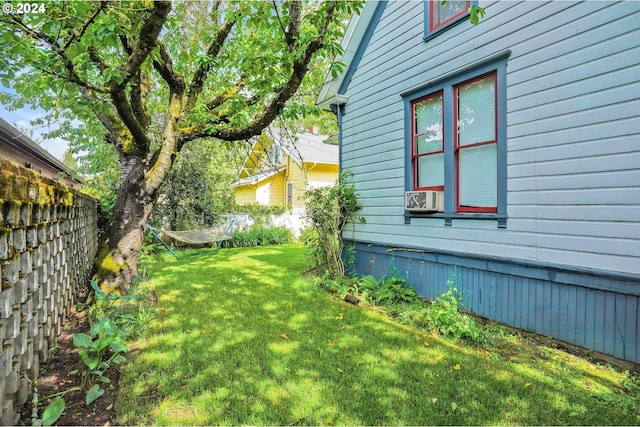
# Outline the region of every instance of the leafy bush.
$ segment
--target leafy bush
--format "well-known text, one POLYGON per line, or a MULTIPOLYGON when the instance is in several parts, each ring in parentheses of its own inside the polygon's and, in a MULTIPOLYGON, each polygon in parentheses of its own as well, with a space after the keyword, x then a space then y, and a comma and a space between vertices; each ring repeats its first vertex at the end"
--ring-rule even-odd
POLYGON ((315 233, 306 244, 308 249, 308 258, 313 267, 317 269, 326 269, 333 279, 344 277, 345 269, 342 257, 344 245, 341 235, 346 223, 357 219, 364 223, 364 218, 355 216, 355 212, 360 209, 354 184, 348 182, 349 172, 341 172, 338 181, 334 186, 314 188, 305 192, 306 212, 306 218, 310 221, 315 233))
POLYGON ((386 274, 378 280, 374 277, 370 275, 363 277, 360 281, 360 287, 363 291, 363 296, 369 301, 378 305, 403 304, 411 304, 421 299, 412 287, 408 286, 405 279, 401 277, 394 276, 387 278, 386 274))
POLYGON ((457 290, 450 281, 448 290, 438 297, 426 310, 426 320, 429 328, 441 335, 462 340, 477 345, 484 343, 487 339, 481 326, 471 317, 460 311, 461 304, 457 290))
POLYGON ((223 242, 223 247, 247 247, 260 246, 289 243, 293 240, 293 234, 285 227, 282 226, 278 227, 255 227, 248 231, 237 231, 232 234, 232 238, 223 242))

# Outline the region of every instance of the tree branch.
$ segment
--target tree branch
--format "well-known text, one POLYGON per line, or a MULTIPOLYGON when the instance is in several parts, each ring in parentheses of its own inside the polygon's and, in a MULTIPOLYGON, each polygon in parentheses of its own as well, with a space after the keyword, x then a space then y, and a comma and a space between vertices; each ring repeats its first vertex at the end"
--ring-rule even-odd
POLYGON ((17 26, 25 33, 32 38, 42 41, 48 45, 61 60, 65 69, 70 74, 67 76, 60 75, 59 77, 85 88, 100 93, 109 93, 108 89, 104 87, 100 87, 83 80, 77 73, 71 59, 67 56, 65 51, 60 47, 56 41, 44 32, 30 28, 22 22, 18 15, 11 14, 10 17, 10 22, 17 26))
POLYGON ((233 96, 240 92, 244 88, 246 84, 247 75, 243 74, 238 82, 233 86, 229 88, 219 95, 210 100, 206 104, 207 110, 214 110, 225 102, 233 96))
POLYGON ((156 44, 159 50, 161 61, 154 60, 153 63, 154 68, 161 76, 172 90, 183 95, 185 88, 184 78, 174 70, 172 59, 163 43, 157 40, 156 44))
MULTIPOLYGON (((206 61, 202 61, 195 73, 187 94, 187 101, 185 105, 185 111, 189 111, 194 107, 198 97, 202 90, 208 73, 211 69, 210 61, 206 61)), ((224 23, 219 29, 207 51, 206 55, 210 57, 216 57, 221 50, 228 36, 235 25, 240 14, 234 14, 234 17, 230 20, 224 23)))
POLYGON ((150 141, 143 126, 138 118, 136 117, 135 112, 127 100, 125 91, 121 90, 111 91, 111 97, 115 106, 119 116, 131 135, 133 139, 123 144, 123 152, 130 156, 135 154, 140 155, 146 155, 150 146, 150 141))
POLYGON ((130 101, 134 114, 138 119, 142 128, 146 131, 150 124, 150 118, 145 105, 147 95, 150 89, 151 81, 148 70, 139 69, 131 83, 130 101))
POLYGON ((302 83, 302 80, 308 69, 309 64, 315 53, 324 46, 324 40, 327 29, 332 20, 335 13, 336 2, 332 1, 327 9, 319 29, 317 37, 308 44, 303 55, 294 61, 291 75, 288 80, 279 90, 276 97, 272 100, 261 115, 256 118, 250 123, 244 127, 221 129, 208 131, 202 126, 185 130, 181 137, 183 143, 195 139, 208 136, 227 141, 232 141, 246 139, 259 135, 281 112, 285 104, 295 93, 302 83))
MULTIPOLYGON (((119 133, 116 129, 117 125, 115 120, 111 117, 109 117, 106 113, 98 111, 89 104, 91 110, 101 123, 107 132, 106 140, 110 143, 114 145, 119 155, 122 155, 122 143, 120 139, 119 133)), ((92 93, 83 87, 79 88, 81 95, 85 98, 89 100, 93 99, 92 93)))
MULTIPOLYGON (((140 68, 132 79, 131 81, 130 102, 131 107, 143 130, 146 132, 150 124, 150 119, 145 105, 146 97, 150 89, 151 83, 149 73, 140 68)), ((123 49, 126 54, 131 55, 133 52, 132 44, 130 38, 124 34, 119 34, 119 38, 121 42, 123 49)))
POLYGON ((102 0, 95 11, 83 25, 79 31, 73 33, 67 41, 62 47, 62 50, 65 51, 77 38, 78 42, 82 37, 90 25, 94 22, 96 18, 101 12, 101 11, 105 9, 108 4, 107 1, 102 0))
POLYGON ((159 34, 166 20, 171 8, 171 1, 159 0, 153 3, 154 7, 152 12, 141 27, 139 35, 138 43, 132 51, 126 63, 120 68, 122 72, 124 79, 121 83, 117 83, 113 78, 111 82, 112 91, 116 88, 122 88, 134 77, 155 46, 159 34))
POLYGON ((89 46, 87 50, 88 55, 90 60, 96 64, 100 70, 102 72, 109 67, 99 55, 95 46, 89 46))
POLYGON ((289 7, 289 11, 290 23, 285 33, 285 39, 290 50, 290 51, 294 49, 295 45, 295 41, 299 34, 301 14, 301 2, 297 1, 291 1, 289 7))

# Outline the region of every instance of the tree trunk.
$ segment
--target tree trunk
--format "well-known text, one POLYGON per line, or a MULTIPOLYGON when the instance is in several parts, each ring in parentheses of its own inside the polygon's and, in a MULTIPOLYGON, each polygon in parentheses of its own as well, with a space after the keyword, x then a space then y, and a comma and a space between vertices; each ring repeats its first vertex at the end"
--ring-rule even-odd
POLYGON ((134 162, 130 157, 127 162, 123 164, 123 175, 118 193, 112 218, 107 225, 94 266, 94 278, 102 290, 108 293, 116 292, 125 295, 129 292, 131 280, 137 273, 137 261, 139 256, 147 222, 153 207, 158 189, 147 189, 144 184, 146 165, 138 159, 134 162))
POLYGON ((172 166, 176 153, 181 147, 177 140, 176 124, 180 114, 181 94, 171 93, 168 111, 165 117, 165 126, 161 146, 148 161, 145 154, 121 156, 121 179, 113 215, 107 226, 94 266, 94 279, 104 292, 126 295, 129 291, 132 278, 137 275, 137 262, 140 252, 148 219, 158 196, 158 191, 172 166))

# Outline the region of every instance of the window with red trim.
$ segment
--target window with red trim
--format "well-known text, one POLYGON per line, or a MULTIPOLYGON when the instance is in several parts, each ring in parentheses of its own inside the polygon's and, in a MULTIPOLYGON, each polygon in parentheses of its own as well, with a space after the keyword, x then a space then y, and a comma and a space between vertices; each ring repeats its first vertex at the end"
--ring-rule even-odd
POLYGON ((412 102, 412 159, 414 174, 414 189, 423 189, 440 190, 444 189, 444 149, 443 126, 443 93, 440 91, 412 102))
POLYGON ((456 199, 458 212, 497 212, 497 109, 496 86, 496 73, 493 72, 454 86, 454 115, 455 125, 454 142, 456 163, 457 183, 456 199))
POLYGON ((498 118, 497 71, 492 71, 464 80, 443 84, 441 89, 410 101, 410 123, 412 179, 412 190, 444 190, 452 202, 452 208, 458 213, 496 213, 498 209, 498 118))
POLYGON ((430 0, 428 5, 429 9, 428 18, 428 25, 429 33, 432 33, 448 24, 453 22, 467 14, 470 6, 470 0, 448 0, 443 4, 442 0, 430 0))

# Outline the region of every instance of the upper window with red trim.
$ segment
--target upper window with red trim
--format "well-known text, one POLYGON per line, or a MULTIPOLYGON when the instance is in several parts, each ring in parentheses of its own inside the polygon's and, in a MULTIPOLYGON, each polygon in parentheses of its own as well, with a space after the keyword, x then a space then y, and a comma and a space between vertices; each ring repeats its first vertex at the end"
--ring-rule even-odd
POLYGON ((469 9, 472 3, 476 4, 478 1, 468 0, 448 0, 443 2, 442 0, 430 0, 425 2, 425 39, 431 38, 448 27, 467 17, 469 9))

